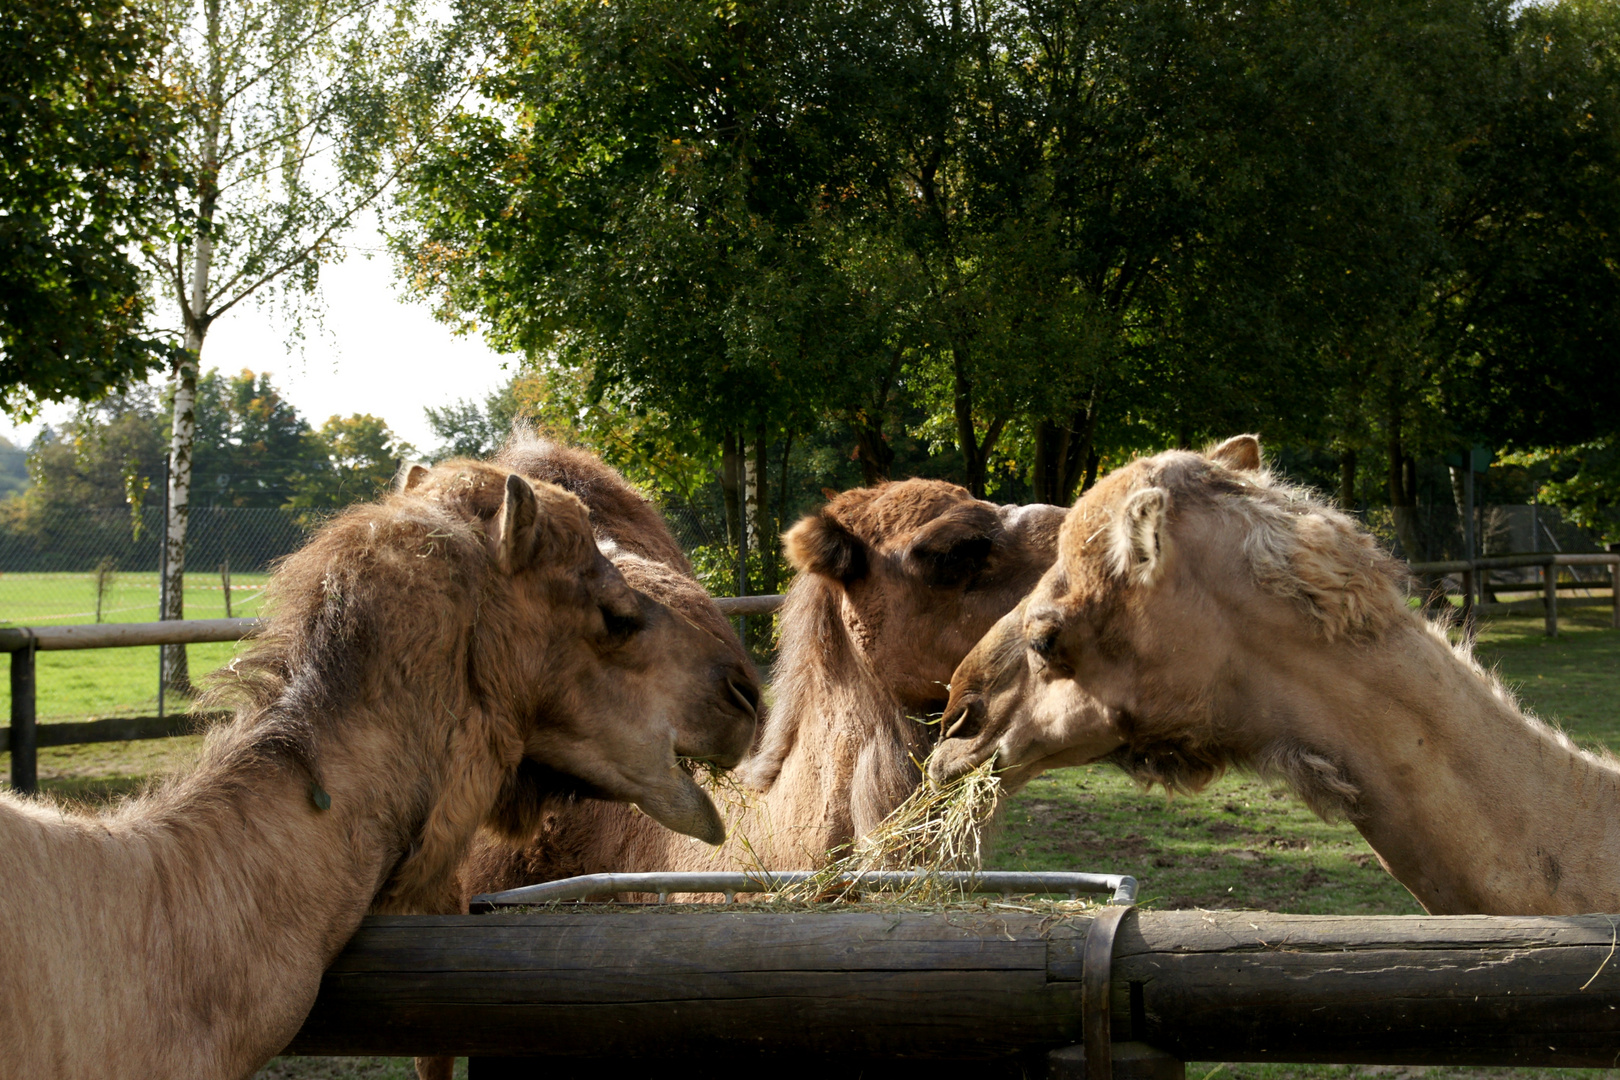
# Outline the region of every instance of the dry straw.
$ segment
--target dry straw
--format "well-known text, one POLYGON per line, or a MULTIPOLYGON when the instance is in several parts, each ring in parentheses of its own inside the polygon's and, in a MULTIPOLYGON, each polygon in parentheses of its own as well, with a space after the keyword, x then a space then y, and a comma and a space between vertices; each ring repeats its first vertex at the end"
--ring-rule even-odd
POLYGON ((941 880, 940 871, 980 871, 983 866, 983 833, 994 813, 1000 791, 1000 782, 989 762, 944 786, 926 780, 873 831, 863 838, 849 852, 821 869, 815 876, 776 895, 783 902, 879 900, 876 890, 855 882, 843 882, 842 876, 876 870, 913 870, 919 872, 909 885, 882 889, 881 900, 906 905, 960 902, 966 895, 960 886, 941 880))

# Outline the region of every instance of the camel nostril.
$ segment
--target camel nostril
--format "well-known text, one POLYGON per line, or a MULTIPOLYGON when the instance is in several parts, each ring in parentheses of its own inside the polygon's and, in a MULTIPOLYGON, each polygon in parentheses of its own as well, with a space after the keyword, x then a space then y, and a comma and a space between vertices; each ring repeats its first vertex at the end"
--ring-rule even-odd
POLYGON ((945 728, 945 739, 973 738, 980 732, 986 712, 982 699, 976 698, 968 698, 943 718, 942 724, 945 728))
POLYGON ((747 713, 758 718, 759 693, 756 687, 747 683, 741 683, 733 679, 728 679, 728 686, 732 697, 747 713))

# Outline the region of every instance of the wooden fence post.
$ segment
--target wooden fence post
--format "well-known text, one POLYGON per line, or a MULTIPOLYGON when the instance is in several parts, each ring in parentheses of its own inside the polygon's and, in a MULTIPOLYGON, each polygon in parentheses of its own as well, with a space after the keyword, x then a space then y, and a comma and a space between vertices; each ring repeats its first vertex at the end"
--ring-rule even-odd
POLYGON ((1471 561, 1468 568, 1463 570, 1461 575, 1462 591, 1462 623, 1465 635, 1472 640, 1475 631, 1474 610, 1475 571, 1471 561))
POLYGON ((10 715, 9 746, 11 757, 11 783, 14 790, 31 795, 37 790, 37 777, 35 643, 31 633, 25 645, 11 652, 10 669, 11 710, 10 715))
POLYGON ((1551 560, 1543 566, 1545 625, 1546 636, 1556 637, 1558 633, 1557 626, 1557 585, 1559 574, 1559 566, 1551 560))
MULTIPOLYGON (((1620 628, 1620 560, 1610 564, 1611 588, 1611 603, 1612 609, 1611 622, 1613 627, 1620 628)), ((1609 544, 1609 552, 1620 554, 1620 544, 1609 544)))

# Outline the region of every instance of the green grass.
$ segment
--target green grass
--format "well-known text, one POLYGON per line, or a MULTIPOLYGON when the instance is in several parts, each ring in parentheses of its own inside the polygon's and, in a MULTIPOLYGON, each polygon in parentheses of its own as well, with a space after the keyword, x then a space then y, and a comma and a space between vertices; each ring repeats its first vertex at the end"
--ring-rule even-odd
MULTIPOLYGON (((36 656, 36 714, 41 723, 121 715, 155 714, 157 704, 158 650, 154 647, 42 652, 36 656)), ((93 621, 95 594, 93 575, 73 574, 0 574, 0 625, 50 626, 93 621)), ((104 622, 154 621, 157 614, 157 574, 122 574, 116 575, 103 604, 104 622)), ((188 575, 184 608, 188 618, 224 618, 224 592, 217 576, 188 575)), ((257 616, 267 575, 232 575, 232 616, 257 616)), ((230 642, 186 647, 194 681, 231 659, 237 647, 230 642)), ((10 697, 9 680, 0 680, 0 709, 9 717, 10 697)), ((166 711, 184 711, 190 701, 171 698, 165 701, 166 711)))
MULTIPOLYGON (((46 626, 95 622, 97 608, 96 575, 83 573, 0 574, 0 625, 46 626)), ((110 578, 102 598, 101 622, 143 622, 158 619, 159 581, 157 573, 117 573, 110 578)), ((187 573, 185 591, 185 610, 188 618, 225 618, 225 595, 220 577, 213 574, 187 573)), ((267 574, 232 574, 232 616, 249 617, 257 613, 267 574)))

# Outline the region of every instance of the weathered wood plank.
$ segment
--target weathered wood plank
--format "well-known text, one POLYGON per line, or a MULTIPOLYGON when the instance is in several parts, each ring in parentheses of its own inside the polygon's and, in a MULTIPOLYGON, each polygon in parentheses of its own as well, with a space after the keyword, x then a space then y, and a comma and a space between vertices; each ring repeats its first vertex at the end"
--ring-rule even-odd
POLYGON ((1615 922, 1606 916, 1555 918, 1425 917, 1347 918, 1180 912, 1141 917, 1121 932, 1115 967, 1114 1013, 1130 1026, 1130 1035, 1189 1060, 1261 1060, 1360 1063, 1606 1066, 1620 1053, 1620 966, 1614 963, 1615 922))
POLYGON ((289 1052, 600 1056, 661 1056, 823 1052, 888 1057, 991 1058, 1032 1046, 1067 1045, 1078 1037, 1078 986, 1049 980, 1041 919, 959 915, 774 915, 715 912, 699 914, 655 913, 369 920, 322 981, 321 998, 289 1052))
MULTIPOLYGON (((35 727, 36 746, 43 747, 114 741, 143 740, 198 733, 212 720, 225 714, 179 714, 163 717, 118 717, 80 722, 41 724, 35 727)), ((10 750, 10 728, 0 729, 0 753, 10 750)))
MULTIPOLYGON (((1074 1044, 1079 1036, 1079 948, 1090 920, 1075 917, 714 911, 370 919, 324 978, 319 1000, 291 1052, 603 1057, 735 1061, 815 1055, 866 1058, 994 1059, 1074 1044)), ((1595 1066, 1612 1064, 1620 1050, 1620 918, 1316 917, 1249 912, 1137 912, 1119 930, 1111 998, 1114 1038, 1141 1040, 1188 1059, 1595 1066)))

